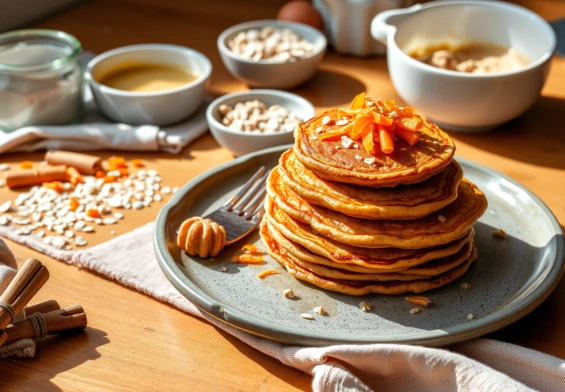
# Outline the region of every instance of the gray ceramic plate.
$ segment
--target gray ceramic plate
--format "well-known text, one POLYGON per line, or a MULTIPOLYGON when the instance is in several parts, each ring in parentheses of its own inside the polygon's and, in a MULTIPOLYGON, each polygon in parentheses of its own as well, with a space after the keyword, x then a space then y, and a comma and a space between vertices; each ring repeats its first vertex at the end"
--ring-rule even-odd
POLYGON ((275 167, 281 153, 290 146, 283 146, 244 156, 207 172, 188 183, 171 199, 158 216, 154 240, 158 261, 166 276, 179 291, 200 308, 218 319, 246 331, 278 341, 303 345, 325 345, 337 343, 401 343, 440 346, 451 344, 486 334, 516 321, 531 311, 547 297, 557 284, 564 267, 564 240, 560 226, 548 208, 532 193, 511 179, 489 168, 458 158, 466 176, 486 194, 489 202, 488 210, 476 225, 476 243, 480 257, 463 277, 443 287, 424 294, 433 301, 431 307, 413 315, 409 312, 413 305, 404 300, 404 296, 369 295, 362 297, 354 297, 323 290, 293 278, 268 256, 264 265, 254 266, 229 263, 229 258, 245 243, 261 244, 256 232, 241 242, 228 247, 213 262, 189 257, 175 246, 175 231, 187 217, 202 215, 215 208, 236 192, 261 165, 275 167), (257 273, 273 267, 283 273, 258 280, 257 273), (280 293, 290 287, 300 298, 292 300, 284 298, 280 293), (373 310, 364 314, 357 305, 363 300, 373 304, 373 310), (491 233, 500 228, 507 230, 507 238, 495 239, 491 233), (312 312, 312 308, 322 305, 328 314, 322 317, 312 312), (309 321, 299 317, 306 312, 313 314, 316 320, 309 321), (461 289, 462 282, 468 282, 473 288, 461 289), (229 272, 218 272, 219 266, 227 266, 229 272), (467 314, 474 314, 474 319, 468 320, 467 314))

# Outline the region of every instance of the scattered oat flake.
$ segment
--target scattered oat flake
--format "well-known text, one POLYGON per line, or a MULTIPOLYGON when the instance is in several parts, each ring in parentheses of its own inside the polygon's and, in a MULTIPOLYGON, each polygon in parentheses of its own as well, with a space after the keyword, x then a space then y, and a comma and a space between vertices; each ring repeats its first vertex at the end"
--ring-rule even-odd
POLYGON ((501 229, 493 231, 492 234, 494 237, 499 238, 504 238, 506 237, 506 233, 504 229, 501 228, 501 229))
POLYGON ((323 124, 321 125, 326 125, 330 123, 331 119, 329 116, 324 116, 321 123, 323 124))
POLYGON ((362 161, 367 164, 370 165, 376 162, 376 158, 372 157, 370 158, 366 158, 362 161))
POLYGON ((9 165, 4 163, 2 164, 0 164, 0 171, 5 171, 9 170, 9 165))
POLYGON ((466 283, 463 283, 459 286, 464 289, 468 289, 472 287, 470 284, 466 283))
POLYGON ((428 298, 424 297, 421 297, 415 296, 413 297, 404 297, 406 298, 404 299, 413 304, 425 307, 428 307, 431 303, 431 302, 428 298))
POLYGON ((349 122, 350 121, 346 119, 342 119, 338 121, 335 124, 335 125, 340 126, 347 125, 349 122))
POLYGON ((300 315, 303 319, 310 320, 314 320, 314 318, 311 314, 305 313, 304 313, 300 315))
POLYGON ((322 133, 324 132, 324 128, 323 127, 320 127, 316 128, 315 132, 318 134, 322 133))
POLYGON ((363 158, 361 156, 357 154, 357 155, 354 156, 355 159, 360 160, 363 158))
POLYGON ((438 221, 442 222, 443 223, 447 220, 445 216, 441 215, 438 216, 438 221))
POLYGON ((372 309, 372 305, 364 301, 363 301, 358 304, 363 312, 367 312, 371 310, 372 309))
POLYGON ((229 269, 225 266, 222 266, 218 268, 218 271, 221 272, 227 272, 228 270, 229 269))
POLYGON ((353 143, 353 148, 355 149, 359 149, 359 145, 355 143, 354 145, 353 143))
POLYGON ((318 136, 311 136, 310 139, 313 140, 318 140, 318 136))
POLYGON ((322 306, 318 306, 314 308, 313 311, 318 314, 323 315, 326 313, 323 307, 322 306))
POLYGON ((274 269, 270 269, 262 272, 258 274, 257 273, 257 278, 263 279, 264 278, 271 275, 277 274, 281 273, 279 271, 274 269))
POLYGON ((0 205, 0 213, 4 213, 9 211, 11 209, 12 203, 9 199, 8 201, 7 201, 0 205))
POLYGON ((474 316, 473 314, 469 314, 468 313, 467 318, 471 320, 472 318, 473 320, 474 316))
POLYGON ((412 308, 410 311, 411 314, 416 314, 420 312, 420 309, 418 308, 412 308))
POLYGON ((287 298, 291 299, 295 297, 295 295, 292 289, 285 289, 283 292, 283 296, 287 298))

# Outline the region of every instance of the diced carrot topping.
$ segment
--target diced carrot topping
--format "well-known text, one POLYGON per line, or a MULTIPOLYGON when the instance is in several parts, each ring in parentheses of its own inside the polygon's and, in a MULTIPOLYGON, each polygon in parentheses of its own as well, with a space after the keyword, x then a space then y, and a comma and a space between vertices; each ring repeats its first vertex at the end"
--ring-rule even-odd
POLYGON ((392 153, 394 150, 394 140, 392 134, 390 130, 382 126, 377 126, 378 128, 379 137, 381 150, 383 153, 388 154, 392 153))
POLYGON ((245 254, 233 256, 230 258, 230 262, 234 263, 255 264, 261 264, 263 261, 263 256, 261 255, 254 255, 249 253, 245 253, 245 254))
POLYGON ((82 176, 76 168, 72 167, 68 167, 66 170, 66 174, 69 176, 69 180, 71 184, 75 185, 79 183, 83 183, 83 178, 82 176))
POLYGON ((259 251, 259 247, 258 249, 257 245, 251 244, 246 244, 240 249, 244 252, 249 253, 258 253, 259 251))
POLYGON ((93 218, 99 218, 101 217, 100 212, 96 209, 88 209, 86 213, 86 216, 93 218))
POLYGON ((104 176, 103 178, 103 182, 104 184, 109 183, 115 182, 117 181, 117 177, 115 176, 104 176))
POLYGON ((257 274, 257 277, 261 279, 265 278, 265 277, 270 275, 279 274, 280 272, 276 270, 272 269, 261 272, 262 273, 257 274))
POLYGON ((105 176, 105 172, 101 170, 100 170, 96 172, 95 175, 96 178, 104 178, 105 176))
POLYGON ((369 132, 366 133, 363 137, 363 145, 366 151, 370 153, 375 153, 374 144, 374 132, 376 129, 376 125, 372 123, 369 127, 369 132))
POLYGON ((129 174, 129 172, 127 168, 118 168, 117 170, 119 171, 122 177, 128 176, 129 174))
POLYGON ((144 167, 145 165, 143 160, 141 159, 134 159, 130 160, 131 165, 137 168, 144 167))
POLYGON ((379 125, 386 126, 391 126, 393 122, 393 120, 379 113, 373 113, 374 122, 379 125))
POLYGON ((361 92, 363 93, 358 94, 353 100, 350 108, 354 110, 356 109, 360 109, 364 107, 365 107, 365 99, 366 95, 365 92, 361 92))
POLYGON ((107 159, 107 162, 110 170, 116 170, 120 168, 127 168, 127 163, 125 158, 123 157, 118 156, 114 156, 107 159))
POLYGON ((342 128, 331 131, 320 135, 319 138, 321 140, 339 140, 342 136, 346 135, 353 129, 354 123, 350 123, 342 128))
POLYGON ((353 128, 350 133, 350 138, 354 140, 359 140, 363 135, 367 133, 369 128, 374 121, 372 116, 365 115, 360 117, 355 120, 353 128))
POLYGON ((33 162, 29 161, 24 161, 20 162, 20 167, 23 169, 32 169, 33 167, 33 162))
POLYGON ((75 212, 80 205, 79 201, 74 197, 71 197, 69 201, 69 206, 71 211, 75 212))
POLYGON ((398 121, 395 121, 395 125, 405 130, 412 131, 416 131, 420 129, 423 125, 423 121, 419 118, 413 117, 411 118, 403 118, 398 121))
POLYGON ((64 187, 63 183, 58 181, 53 181, 55 182, 46 182, 42 183, 42 187, 55 190, 56 192, 60 193, 64 191, 64 187))
POLYGON ((396 128, 394 132, 399 137, 404 140, 410 145, 412 146, 416 144, 420 139, 420 134, 416 132, 408 131, 400 128, 396 128))

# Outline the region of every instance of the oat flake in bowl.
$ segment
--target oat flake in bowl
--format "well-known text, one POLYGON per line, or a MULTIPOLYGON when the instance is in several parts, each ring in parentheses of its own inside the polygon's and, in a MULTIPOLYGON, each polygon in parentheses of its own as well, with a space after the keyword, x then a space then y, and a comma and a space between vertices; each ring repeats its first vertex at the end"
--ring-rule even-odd
POLYGON ((276 104, 269 106, 257 99, 252 101, 242 102, 236 103, 233 107, 224 104, 219 107, 219 111, 222 116, 222 124, 232 130, 259 133, 270 133, 284 131, 293 131, 301 120, 299 115, 291 112, 283 106, 276 104))

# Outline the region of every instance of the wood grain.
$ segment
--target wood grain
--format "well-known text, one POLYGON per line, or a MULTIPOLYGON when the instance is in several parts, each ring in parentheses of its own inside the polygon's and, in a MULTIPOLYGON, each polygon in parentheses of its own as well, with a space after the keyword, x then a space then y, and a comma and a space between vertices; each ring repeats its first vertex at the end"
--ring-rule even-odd
MULTIPOLYGON (((41 391, 146 391, 158 389, 165 391, 203 390, 226 391, 282 391, 309 390, 312 378, 261 353, 211 325, 93 273, 63 264, 19 245, 9 242, 20 263, 31 256, 39 259, 50 269, 51 279, 37 297, 36 302, 55 299, 63 306, 80 303, 88 314, 89 326, 85 331, 64 337, 49 337, 40 342, 35 359, 0 359, 0 390, 41 391)), ((94 0, 37 23, 36 27, 64 30, 76 36, 86 49, 99 53, 123 45, 155 42, 179 44, 197 49, 211 58, 214 69, 209 89, 214 96, 247 88, 228 74, 219 57, 216 47, 216 36, 227 27, 246 20, 274 17, 283 0, 270 1, 250 0, 235 1, 207 0, 203 2, 167 0, 94 0)), ((457 155, 474 160, 506 173, 532 190, 547 203, 561 223, 565 226, 565 144, 560 117, 565 111, 565 64, 563 59, 555 57, 549 80, 538 103, 525 115, 493 133, 478 135, 451 134, 457 143, 457 155)), ((294 91, 313 101, 318 110, 345 104, 357 93, 364 90, 371 96, 399 99, 388 77, 386 62, 383 58, 362 59, 338 56, 330 51, 314 78, 294 91)), ((540 307, 520 321, 496 333, 492 337, 565 358, 565 282, 540 307)), ((194 143, 177 156, 147 152, 141 157, 162 175, 165 185, 179 186, 204 171, 231 159, 230 153, 217 145, 209 134, 194 143)), ((88 237, 90 246, 113 238, 110 229, 122 234, 155 219, 159 206, 155 203, 152 207, 138 212, 126 211, 124 221, 110 228, 103 228, 88 237)), ((565 3, 529 0, 518 2, 532 8, 546 18, 565 17, 565 3)), ((25 159, 41 161, 42 153, 1 155, 0 161, 14 164, 25 159)), ((15 198, 16 192, 0 189, 0 201, 15 198)), ((121 154, 131 159, 141 154, 121 154)), ((101 152, 103 158, 110 156, 112 152, 101 152)))

